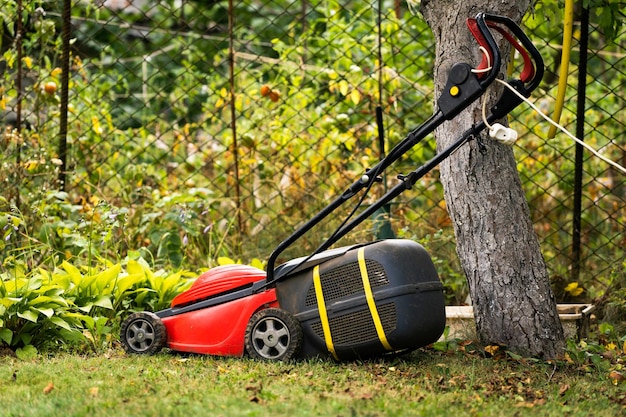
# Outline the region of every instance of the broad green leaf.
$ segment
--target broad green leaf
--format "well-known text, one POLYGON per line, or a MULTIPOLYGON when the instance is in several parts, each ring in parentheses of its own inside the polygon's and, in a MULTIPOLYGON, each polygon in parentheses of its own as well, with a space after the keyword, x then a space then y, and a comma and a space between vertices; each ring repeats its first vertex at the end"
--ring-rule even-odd
POLYGON ((91 295, 93 294, 92 289, 95 293, 97 290, 97 288, 92 287, 95 282, 97 278, 97 275, 84 275, 86 276, 82 276, 82 278, 77 284, 81 292, 87 292, 91 295))
POLYGON ((66 291, 70 289, 72 283, 71 276, 67 274, 54 273, 52 276, 51 282, 53 283, 60 288, 66 291))
POLYGON ((85 340, 85 337, 82 332, 75 329, 73 330, 69 330, 61 328, 59 331, 59 333, 65 342, 81 342, 85 340))
POLYGON ((4 328, 0 328, 0 340, 4 341, 7 345, 10 345, 13 337, 13 333, 10 329, 4 328))
POLYGON ((27 283, 26 290, 30 292, 39 289, 43 284, 43 280, 39 277, 35 277, 27 280, 27 283))
POLYGON ((22 318, 29 321, 36 323, 38 318, 38 313, 29 309, 22 312, 17 312, 18 317, 22 318))
POLYGON ((22 280, 20 279, 10 279, 12 280, 7 280, 3 282, 3 286, 7 294, 13 295, 17 295, 17 289, 21 288, 22 286, 22 280))
POLYGON ((29 360, 35 359, 37 356, 38 352, 36 348, 34 346, 30 345, 26 345, 26 346, 17 349, 15 353, 18 358, 19 359, 24 361, 29 360))
POLYGON ((88 329, 93 329, 95 325, 95 320, 94 318, 89 316, 86 316, 82 319, 88 329))
POLYGON ((112 267, 96 275, 94 279, 96 287, 99 293, 102 294, 107 286, 109 289, 109 293, 112 291, 116 280, 120 273, 121 269, 121 264, 117 264, 112 267))
POLYGON ((39 293, 42 296, 59 296, 63 294, 65 292, 64 289, 59 286, 55 284, 51 284, 49 285, 45 285, 40 288, 39 293))
POLYGON ((31 306, 36 306, 40 304, 44 304, 51 305, 49 304, 64 306, 68 306, 67 302, 63 297, 59 296, 39 296, 30 301, 31 306))
POLYGON ((49 318, 53 316, 55 312, 55 310, 51 308, 39 308, 31 307, 33 310, 37 311, 45 316, 49 318))
POLYGON ((156 291, 150 288, 141 288, 136 291, 137 295, 138 294, 135 298, 135 300, 138 305, 142 305, 147 296, 150 294, 156 293, 156 291))
POLYGON ((67 319, 82 321, 86 319, 91 318, 89 316, 81 313, 71 312, 65 312, 67 313, 63 313, 61 317, 67 321, 67 319))
POLYGON ((70 278, 74 284, 79 285, 82 279, 82 275, 78 268, 77 268, 66 261, 63 261, 62 266, 61 264, 62 267, 67 273, 70 278))
POLYGON ((77 305, 77 308, 81 311, 86 313, 90 313, 93 306, 93 303, 89 301, 90 302, 84 303, 86 304, 77 305))
POLYGON ((173 274, 164 279, 161 286, 161 295, 163 295, 171 291, 180 281, 181 277, 181 273, 179 272, 174 274, 173 274))
POLYGON ((13 305, 22 301, 22 298, 8 297, 2 297, 4 298, 0 298, 0 304, 7 308, 11 307, 13 305))
POLYGON ((93 305, 100 307, 101 307, 112 310, 113 308, 113 304, 112 306, 111 300, 108 295, 103 295, 99 297, 93 302, 93 305))
POLYGON ((61 318, 56 316, 54 317, 50 317, 49 320, 52 323, 57 326, 67 330, 73 330, 71 326, 68 322, 61 318))
POLYGON ((139 275, 139 274, 143 275, 144 273, 144 267, 138 262, 134 260, 130 260, 127 264, 126 269, 129 275, 135 275, 135 274, 139 275))
POLYGON ((117 300, 124 295, 123 294, 135 285, 143 281, 145 276, 142 274, 134 274, 132 275, 128 275, 117 280, 115 291, 115 296, 117 300))

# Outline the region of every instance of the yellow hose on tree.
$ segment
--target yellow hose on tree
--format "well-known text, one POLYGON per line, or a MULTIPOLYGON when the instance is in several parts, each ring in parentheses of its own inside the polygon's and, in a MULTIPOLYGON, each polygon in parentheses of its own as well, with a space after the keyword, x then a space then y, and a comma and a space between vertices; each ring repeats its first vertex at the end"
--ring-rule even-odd
MULTIPOLYGON (((553 119, 558 123, 561 115, 564 103, 569 67, 571 46, 573 30, 574 12, 574 0, 565 0, 563 41, 562 48, 562 53, 557 94, 553 119)), ((548 134, 548 138, 554 138, 556 134, 556 127, 552 125, 548 134)))

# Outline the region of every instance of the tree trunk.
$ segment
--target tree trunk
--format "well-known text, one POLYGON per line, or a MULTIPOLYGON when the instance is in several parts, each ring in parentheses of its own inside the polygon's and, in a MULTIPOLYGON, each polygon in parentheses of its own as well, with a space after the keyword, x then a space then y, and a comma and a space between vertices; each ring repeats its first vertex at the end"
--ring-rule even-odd
MULTIPOLYGON (((564 337, 546 267, 529 215, 529 210, 517 171, 512 149, 489 138, 484 133, 481 139, 469 142, 441 164, 441 175, 448 211, 453 221, 459 258, 468 280, 470 293, 473 302, 478 336, 482 344, 499 344, 521 355, 548 358, 561 357, 564 347, 564 337)), ((437 98, 447 79, 448 70, 454 63, 465 62, 475 67, 481 58, 477 44, 468 31, 465 20, 481 11, 507 16, 519 23, 530 1, 475 0, 463 2, 448 0, 422 0, 422 12, 436 38, 435 84, 437 98)), ((481 105, 480 100, 451 121, 438 128, 435 134, 439 148, 445 147, 470 126, 481 120, 481 105)), ((495 84, 487 105, 489 109, 501 91, 501 87, 495 84)), ((503 52, 502 63, 508 62, 508 49, 503 52)))

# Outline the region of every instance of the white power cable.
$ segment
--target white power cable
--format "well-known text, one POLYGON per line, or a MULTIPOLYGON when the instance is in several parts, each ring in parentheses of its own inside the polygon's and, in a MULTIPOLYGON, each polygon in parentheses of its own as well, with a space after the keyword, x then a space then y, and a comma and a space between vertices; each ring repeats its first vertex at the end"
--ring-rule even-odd
MULTIPOLYGON (((577 143, 584 147, 594 155, 615 168, 626 174, 626 168, 600 154, 599 152, 594 149, 589 145, 572 134, 565 128, 553 120, 545 114, 533 103, 521 94, 512 86, 507 82, 500 79, 495 80, 501 84, 502 84, 514 93, 547 121, 563 132, 577 143)), ((498 123, 491 126, 486 122, 485 111, 485 103, 483 100, 483 118, 485 123, 491 130, 497 127, 498 123)))
POLYGON ((516 141, 518 137, 517 132, 513 129, 506 127, 499 123, 489 124, 486 115, 486 106, 487 98, 483 98, 482 105, 482 118, 485 125, 489 131, 489 136, 502 143, 512 146, 516 141))
POLYGON ((479 45, 479 49, 482 53, 486 59, 487 63, 487 64, 486 68, 480 69, 472 69, 471 72, 477 74, 486 73, 492 70, 491 59, 489 53, 485 47, 479 45))

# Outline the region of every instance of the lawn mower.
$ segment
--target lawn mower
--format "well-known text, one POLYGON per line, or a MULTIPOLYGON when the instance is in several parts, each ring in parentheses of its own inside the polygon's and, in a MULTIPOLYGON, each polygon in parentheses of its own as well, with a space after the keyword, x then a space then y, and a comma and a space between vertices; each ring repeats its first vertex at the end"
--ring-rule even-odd
POLYGON ((539 85, 544 69, 540 54, 519 27, 511 20, 505 17, 482 13, 466 21, 484 56, 476 69, 465 63, 456 63, 449 71, 447 83, 437 102, 437 110, 429 119, 410 133, 373 167, 369 169, 332 202, 278 245, 268 258, 266 271, 245 265, 229 265, 216 267, 199 276, 190 288, 173 299, 170 308, 155 312, 136 312, 126 318, 121 325, 121 342, 128 353, 153 354, 166 347, 174 351, 237 357, 245 355, 264 360, 285 360, 329 356, 337 360, 348 360, 408 352, 435 342, 445 329, 445 305, 442 285, 430 256, 422 246, 411 240, 394 238, 335 248, 331 248, 337 241, 414 184, 453 152, 488 128, 492 137, 507 136, 510 132, 493 122, 505 116, 523 100, 507 88, 482 122, 471 127, 449 146, 423 165, 407 175, 398 176, 399 182, 373 204, 360 208, 365 196, 376 183, 380 183, 383 171, 396 161, 444 122, 452 119, 484 93, 500 72, 501 54, 493 35, 497 32, 523 57, 524 66, 518 79, 508 80, 509 85, 523 97, 527 97, 539 85), (339 228, 311 254, 275 266, 280 254, 342 205, 359 194, 361 198, 339 228))

